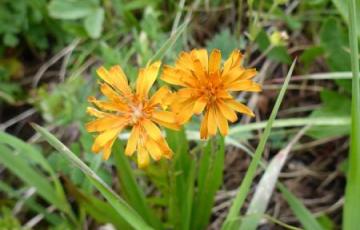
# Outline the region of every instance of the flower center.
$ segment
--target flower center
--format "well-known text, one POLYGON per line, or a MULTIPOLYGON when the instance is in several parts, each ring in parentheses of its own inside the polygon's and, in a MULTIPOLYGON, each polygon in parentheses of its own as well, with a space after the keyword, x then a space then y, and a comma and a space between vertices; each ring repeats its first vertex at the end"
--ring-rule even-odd
POLYGON ((140 103, 136 105, 132 105, 130 106, 131 110, 131 120, 134 124, 138 122, 142 117, 144 117, 143 105, 144 104, 140 103))
POLYGON ((203 90, 205 95, 207 96, 209 102, 215 102, 217 98, 218 89, 217 85, 216 85, 209 81, 207 85, 205 86, 203 90))

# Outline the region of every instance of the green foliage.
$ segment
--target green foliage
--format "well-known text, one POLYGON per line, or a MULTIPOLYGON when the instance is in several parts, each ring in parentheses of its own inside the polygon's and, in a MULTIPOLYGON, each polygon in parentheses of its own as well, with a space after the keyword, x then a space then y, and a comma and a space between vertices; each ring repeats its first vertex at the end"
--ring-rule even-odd
POLYGON ((90 37, 95 39, 100 37, 103 28, 104 14, 104 10, 99 4, 99 0, 85 0, 81 1, 71 0, 53 0, 49 3, 48 8, 50 16, 57 19, 70 20, 78 20, 76 19, 82 20, 84 28, 89 36, 90 37))
MULTIPOLYGON (((326 117, 330 118, 331 117, 348 117, 350 112, 351 104, 349 96, 332 91, 326 90, 321 92, 321 99, 323 103, 322 107, 316 110, 311 113, 310 117, 315 118, 326 117)), ((320 126, 312 128, 308 133, 311 136, 319 139, 328 137, 341 136, 349 134, 349 126, 345 125, 340 126, 335 126, 331 127, 327 126, 320 126)))
POLYGON ((39 108, 44 118, 47 122, 59 125, 63 125, 68 124, 72 121, 79 120, 83 120, 85 113, 87 105, 85 101, 86 96, 89 90, 83 78, 77 77, 71 77, 73 78, 68 78, 64 84, 60 85, 50 92, 44 87, 38 90, 38 95, 34 102, 35 106, 39 108))
POLYGON ((209 51, 216 48, 221 50, 222 52, 222 56, 224 57, 228 57, 234 49, 239 49, 243 50, 245 48, 245 44, 242 37, 240 40, 235 37, 230 31, 227 27, 215 35, 212 39, 207 41, 206 45, 209 51))
POLYGON ((11 210, 7 209, 6 207, 2 207, 0 214, 0 229, 22 229, 19 220, 18 220, 12 215, 11 210))
POLYGON ((288 53, 286 48, 282 45, 272 45, 269 37, 265 31, 261 30, 258 34, 255 41, 258 45, 260 50, 265 53, 268 58, 282 63, 289 64, 291 63, 291 59, 288 53))
POLYGON ((198 189, 197 191, 192 213, 192 224, 190 229, 202 229, 206 228, 208 222, 210 217, 212 208, 214 203, 215 196, 217 191, 221 185, 223 180, 223 174, 225 153, 224 144, 224 139, 219 137, 220 138, 213 138, 209 140, 200 158, 199 162, 199 166, 197 180, 198 189))

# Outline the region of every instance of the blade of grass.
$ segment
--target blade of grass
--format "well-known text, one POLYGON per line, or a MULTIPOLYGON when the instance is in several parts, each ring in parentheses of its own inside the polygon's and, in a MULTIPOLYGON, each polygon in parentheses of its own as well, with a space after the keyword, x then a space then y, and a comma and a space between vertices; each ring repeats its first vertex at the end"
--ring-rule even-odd
POLYGON ((189 20, 187 20, 180 26, 177 29, 170 37, 155 54, 148 62, 148 65, 158 60, 161 60, 169 49, 171 48, 180 36, 185 30, 188 24, 189 20))
POLYGON ((114 208, 109 204, 105 201, 100 200, 100 199, 93 195, 77 188, 71 181, 66 179, 65 182, 65 186, 67 187, 67 191, 74 197, 80 207, 86 210, 87 213, 100 223, 111 223, 118 229, 131 229, 130 225, 126 222, 124 220, 114 208))
POLYGON ((260 222, 261 218, 263 218, 265 212, 269 202, 282 168, 292 147, 295 145, 308 129, 310 126, 306 126, 298 132, 296 136, 274 157, 266 168, 266 169, 256 188, 256 190, 251 201, 245 217, 242 220, 240 228, 242 230, 250 230, 255 229, 260 222))
POLYGON ((28 164, 24 159, 19 156, 21 155, 15 155, 12 150, 5 146, 0 145, 0 162, 8 168, 12 172, 27 184, 32 186, 36 188, 38 194, 51 204, 52 204, 61 210, 70 215, 69 204, 59 197, 54 188, 48 180, 46 176, 42 174, 37 170, 33 167, 28 164))
POLYGON ((194 191, 195 163, 195 159, 189 153, 189 148, 184 129, 180 131, 175 131, 167 130, 166 134, 168 143, 170 147, 174 152, 174 156, 170 168, 168 176, 168 184, 170 185, 169 200, 169 218, 175 229, 181 229, 183 230, 190 229, 190 225, 192 210, 194 191))
POLYGON ((50 176, 55 188, 57 195, 62 201, 63 204, 68 206, 67 209, 69 214, 74 221, 75 217, 70 207, 68 203, 61 183, 58 177, 46 159, 42 154, 40 150, 31 145, 11 135, 4 132, 0 132, 0 143, 2 143, 10 146, 14 149, 18 151, 18 154, 21 154, 21 158, 25 158, 37 164, 43 168, 50 176))
POLYGON ((281 191, 283 196, 289 205, 291 209, 299 220, 300 222, 306 230, 324 230, 312 214, 302 203, 299 199, 295 196, 282 184, 278 183, 277 188, 281 191))
POLYGON ((222 228, 225 229, 231 229, 231 220, 236 219, 238 216, 241 208, 248 194, 254 177, 256 172, 257 166, 259 165, 264 148, 271 131, 272 125, 275 119, 280 106, 284 96, 291 76, 295 66, 296 60, 294 60, 292 64, 285 80, 276 101, 267 124, 263 134, 262 133, 260 141, 257 147, 253 158, 243 180, 238 191, 234 201, 227 216, 222 228))
POLYGON ((224 148, 224 137, 214 137, 209 140, 200 158, 198 175, 197 184, 198 185, 193 208, 193 213, 192 218, 191 229, 205 229, 208 224, 210 218, 215 196, 217 191, 221 185, 223 181, 223 173, 225 153, 224 148))
POLYGON ((130 206, 108 186, 102 179, 83 162, 72 152, 54 136, 45 129, 35 124, 32 124, 35 130, 52 146, 67 158, 69 161, 71 163, 82 171, 106 199, 123 218, 133 227, 140 230, 147 229, 152 229, 132 207, 130 206))
POLYGON ((138 185, 134 174, 134 170, 132 169, 128 159, 124 153, 124 148, 118 139, 114 144, 113 149, 116 154, 114 154, 115 165, 117 168, 117 173, 121 186, 121 190, 123 193, 125 198, 134 209, 149 223, 156 229, 162 229, 161 223, 149 207, 146 201, 145 195, 142 190, 138 185))
POLYGON ((357 20, 360 15, 357 15, 357 11, 360 7, 359 5, 357 6, 356 0, 349 0, 349 34, 351 53, 351 60, 353 77, 352 80, 352 95, 351 118, 351 140, 349 158, 349 169, 347 173, 347 181, 345 193, 345 200, 343 216, 343 229, 347 230, 358 229, 360 225, 360 196, 359 198, 360 190, 360 119, 360 98, 359 75, 359 54, 357 32, 358 25, 357 24, 357 20))
MULTIPOLYGON (((311 117, 307 118, 300 118, 280 119, 273 122, 273 128, 294 127, 310 125, 313 126, 333 126, 350 125, 350 118, 348 117, 317 117, 319 118, 311 117)), ((268 122, 269 121, 266 121, 262 122, 258 122, 245 125, 238 126, 234 126, 236 127, 230 129, 229 134, 230 136, 236 134, 255 130, 265 128, 268 122)))

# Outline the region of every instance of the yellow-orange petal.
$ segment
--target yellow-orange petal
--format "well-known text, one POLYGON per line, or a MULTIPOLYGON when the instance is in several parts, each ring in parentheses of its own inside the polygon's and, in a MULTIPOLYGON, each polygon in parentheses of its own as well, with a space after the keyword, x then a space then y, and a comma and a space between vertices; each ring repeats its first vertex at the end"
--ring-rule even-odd
POLYGON ((114 78, 121 82, 120 84, 121 86, 121 90, 125 95, 130 94, 131 94, 131 89, 128 83, 127 77, 126 76, 120 65, 116 65, 112 67, 111 67, 109 71, 110 74, 114 76, 114 78))
POLYGON ((177 116, 177 120, 179 124, 183 124, 187 122, 191 117, 193 114, 193 110, 194 104, 190 98, 189 102, 182 103, 184 106, 177 111, 178 112, 177 116))
POLYGON ((139 144, 138 147, 137 156, 137 160, 139 168, 146 168, 149 164, 149 155, 144 146, 139 144))
POLYGON ((145 147, 147 151, 154 160, 156 161, 160 160, 162 156, 162 152, 159 146, 153 139, 149 138, 148 137, 145 141, 145 147))
POLYGON ((138 142, 140 134, 140 127, 136 126, 134 126, 131 131, 125 150, 125 155, 130 156, 135 152, 138 142))
POLYGON ((202 121, 201 120, 200 133, 200 138, 202 139, 206 139, 208 136, 208 130, 207 126, 208 120, 208 112, 206 112, 202 121))
POLYGON ((105 83, 104 83, 100 85, 100 90, 104 96, 106 96, 110 101, 117 102, 121 102, 122 96, 115 91, 109 84, 105 83))
POLYGON ((208 53, 206 49, 193 49, 191 52, 191 54, 192 56, 200 61, 205 71, 209 70, 208 69, 208 53))
POLYGON ((217 100, 217 105, 218 109, 223 115, 226 119, 232 122, 235 122, 238 118, 236 114, 233 109, 232 109, 221 100, 219 100, 218 102, 217 100))
POLYGON ((100 134, 96 137, 92 147, 92 151, 96 153, 100 151, 107 143, 118 135, 118 133, 120 133, 123 128, 124 127, 119 127, 117 128, 111 129, 104 132, 100 134))
POLYGON ((208 118, 207 125, 208 133, 211 137, 212 136, 216 135, 217 130, 215 108, 211 106, 210 108, 209 106, 208 113, 208 118))
POLYGON ((199 114, 202 113, 206 106, 208 101, 207 102, 207 98, 205 96, 201 96, 203 97, 198 98, 195 102, 193 109, 193 113, 195 114, 199 114))
POLYGON ((225 61, 223 71, 224 75, 225 74, 233 68, 235 67, 239 67, 241 63, 242 59, 243 56, 239 50, 234 50, 231 54, 229 58, 225 61))
POLYGON ((116 77, 116 75, 110 73, 103 67, 101 67, 97 69, 97 73, 101 79, 105 80, 104 81, 124 94, 128 94, 128 83, 121 80, 123 79, 116 77))
POLYGON ((260 92, 262 89, 261 85, 260 85, 257 83, 249 80, 246 80, 242 81, 236 81, 232 83, 228 86, 228 90, 231 91, 241 91, 256 92, 260 92))
POLYGON ((114 138, 108 142, 104 147, 103 150, 103 154, 102 156, 103 160, 108 160, 109 156, 110 157, 112 149, 112 147, 116 139, 117 138, 114 138))
POLYGON ((152 121, 148 119, 144 119, 141 123, 141 124, 145 130, 146 133, 152 138, 157 141, 158 140, 162 138, 162 135, 160 130, 152 121))
POLYGON ((176 68, 187 70, 190 70, 190 72, 193 68, 193 58, 189 53, 185 52, 181 52, 176 62, 176 68))
POLYGON ((216 49, 214 49, 211 53, 209 59, 209 73, 211 73, 219 71, 221 63, 221 54, 220 50, 216 49))
POLYGON ((185 75, 185 72, 170 66, 166 65, 163 68, 161 78, 164 81, 170 84, 182 86, 186 86, 186 84, 182 81, 181 77, 185 75))
POLYGON ((148 67, 139 71, 138 80, 137 78, 136 86, 136 90, 137 96, 138 94, 140 98, 147 98, 148 93, 150 89, 154 83, 158 74, 158 72, 160 68, 161 63, 162 62, 158 61, 152 64, 148 67))
POLYGON ((115 111, 117 112, 122 111, 126 111, 128 110, 128 106, 124 103, 118 102, 100 101, 93 97, 89 97, 88 100, 89 102, 94 104, 97 107, 103 110, 110 111, 115 111))
POLYGON ((100 111, 92 107, 87 107, 87 108, 86 112, 90 115, 98 118, 102 118, 102 117, 110 115, 110 114, 100 111))
POLYGON ((169 97, 171 93, 169 89, 165 86, 163 86, 153 94, 153 95, 150 99, 150 104, 153 105, 159 104, 163 104, 164 101, 169 97))
POLYGON ((251 110, 251 109, 247 107, 247 106, 232 99, 228 100, 226 100, 225 103, 232 109, 236 111, 253 117, 254 115, 254 114, 251 110))
POLYGON ((216 107, 215 110, 215 116, 217 125, 219 128, 220 132, 222 136, 226 136, 228 134, 229 128, 228 123, 226 119, 222 114, 216 107))
POLYGON ((168 123, 176 123, 176 114, 172 112, 168 111, 155 111, 154 113, 153 111, 152 118, 154 119, 162 121, 168 123))
POLYGON ((112 115, 111 116, 107 116, 88 122, 85 126, 88 132, 102 132, 107 130, 116 128, 121 126, 125 126, 127 123, 126 119, 124 118, 112 115))

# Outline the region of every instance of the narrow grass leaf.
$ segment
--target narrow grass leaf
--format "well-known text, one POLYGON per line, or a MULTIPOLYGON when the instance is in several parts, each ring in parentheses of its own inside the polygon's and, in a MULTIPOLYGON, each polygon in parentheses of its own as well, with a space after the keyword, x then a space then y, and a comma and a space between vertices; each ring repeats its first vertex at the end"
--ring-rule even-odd
POLYGON ((251 185, 253 181, 254 175, 255 177, 257 167, 261 161, 262 154, 266 143, 271 131, 272 125, 275 119, 280 106, 283 99, 291 76, 295 66, 296 60, 294 60, 292 64, 285 80, 276 101, 265 129, 262 135, 259 143, 257 147, 253 158, 243 180, 238 191, 234 201, 227 216, 224 224, 223 229, 232 229, 231 222, 232 220, 237 218, 239 214, 241 208, 250 190, 251 185))
POLYGON ((176 31, 170 37, 155 54, 148 62, 148 65, 158 60, 161 60, 169 49, 172 47, 180 36, 185 30, 188 24, 188 21, 185 21, 182 25, 178 27, 176 31))
POLYGON ((191 229, 206 229, 208 224, 213 206, 216 193, 223 181, 224 157, 225 157, 224 142, 224 138, 220 137, 212 137, 207 144, 200 158, 198 177, 197 183, 198 187, 194 202, 191 229))
POLYGON ((359 27, 358 22, 358 18, 360 15, 357 15, 360 5, 357 5, 356 0, 349 0, 349 33, 351 53, 351 60, 353 77, 352 80, 352 95, 351 118, 351 141, 349 159, 349 169, 347 175, 347 181, 345 195, 345 202, 343 216, 343 230, 354 230, 359 228, 360 224, 360 183, 360 111, 360 97, 359 74, 359 62, 357 30, 359 27))
MULTIPOLYGON (((62 185, 58 177, 46 159, 38 149, 31 145, 11 135, 4 132, 0 132, 0 143, 8 145, 12 148, 18 151, 19 157, 24 159, 28 159, 42 167, 42 169, 50 175, 53 182, 57 194, 64 204, 64 205, 68 202, 64 192, 62 185)), ((70 210, 70 206, 68 206, 67 209, 70 213, 67 213, 73 216, 73 214, 70 210)))
POLYGON ((59 209, 69 214, 69 208, 66 202, 58 196, 58 193, 56 193, 54 188, 48 180, 46 176, 42 174, 37 170, 33 167, 28 164, 20 155, 15 155, 12 150, 5 146, 0 145, 0 162, 12 172, 22 180, 29 185, 34 187, 39 195, 51 204, 55 205, 59 209))
POLYGON ((281 191, 283 196, 289 205, 291 209, 300 222, 306 230, 323 230, 323 229, 312 214, 312 213, 308 211, 308 210, 297 197, 292 194, 285 186, 279 183, 278 182, 277 187, 280 191, 281 191))
POLYGON ((95 196, 88 193, 79 189, 69 180, 65 180, 65 184, 69 193, 73 196, 79 205, 81 207, 92 217, 100 223, 110 223, 114 225, 118 229, 130 229, 131 227, 122 217, 111 205, 106 202, 101 200, 95 196))
POLYGON ((270 200, 272 194, 279 176, 282 168, 285 162, 290 151, 294 145, 301 138, 308 128, 308 126, 298 132, 298 134, 272 159, 270 163, 267 167, 260 181, 256 187, 255 193, 251 201, 245 217, 242 220, 240 230, 251 230, 256 228, 260 221, 263 217, 270 200))
POLYGON ((181 229, 183 230, 190 229, 190 225, 192 210, 194 191, 195 164, 195 160, 192 155, 189 154, 189 148, 185 133, 183 129, 180 131, 175 131, 167 130, 166 134, 168 143, 170 147, 174 152, 174 156, 170 167, 169 178, 170 189, 169 196, 169 212, 170 220, 175 229, 181 229))
POLYGON ((35 124, 33 124, 34 129, 52 146, 61 153, 65 157, 75 166, 81 170, 106 199, 123 218, 133 227, 140 230, 147 229, 152 229, 131 206, 130 206, 108 186, 102 179, 83 162, 72 152, 54 136, 42 127, 35 124))
POLYGON ((161 223, 153 212, 147 204, 145 195, 142 190, 140 186, 137 184, 133 169, 132 169, 128 159, 125 155, 123 146, 118 139, 114 144, 113 149, 114 153, 115 165, 117 169, 117 173, 121 186, 121 190, 124 195, 124 197, 133 208, 149 223, 156 229, 162 229, 161 223))

